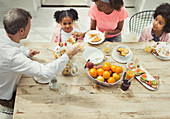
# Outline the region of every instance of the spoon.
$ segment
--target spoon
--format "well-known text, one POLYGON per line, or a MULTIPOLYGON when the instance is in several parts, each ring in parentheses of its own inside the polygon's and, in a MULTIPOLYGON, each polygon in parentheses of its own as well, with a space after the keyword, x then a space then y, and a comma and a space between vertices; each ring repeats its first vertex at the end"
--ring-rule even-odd
POLYGON ((54 52, 58 54, 59 52, 56 51, 51 49, 47 48, 48 51, 50 51, 54 52))

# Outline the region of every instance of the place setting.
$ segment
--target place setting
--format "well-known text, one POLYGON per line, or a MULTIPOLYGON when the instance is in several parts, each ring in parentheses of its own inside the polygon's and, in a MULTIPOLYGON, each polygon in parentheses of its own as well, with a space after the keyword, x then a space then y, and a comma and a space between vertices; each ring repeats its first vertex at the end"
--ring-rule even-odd
POLYGON ((145 50, 146 52, 150 52, 157 58, 161 60, 166 60, 164 61, 169 60, 170 60, 170 44, 163 42, 154 42, 151 44, 145 43, 145 50))

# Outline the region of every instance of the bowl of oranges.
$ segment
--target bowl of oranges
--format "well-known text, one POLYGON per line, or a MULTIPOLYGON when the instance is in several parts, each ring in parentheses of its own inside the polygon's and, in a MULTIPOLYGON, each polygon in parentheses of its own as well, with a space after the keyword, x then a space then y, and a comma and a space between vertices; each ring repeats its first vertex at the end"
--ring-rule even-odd
POLYGON ((91 62, 88 62, 86 65, 88 69, 87 73, 90 78, 95 82, 98 84, 105 86, 112 86, 116 84, 121 81, 123 74, 123 69, 122 67, 118 65, 112 64, 110 62, 106 62, 102 65, 94 66, 95 65, 91 62))

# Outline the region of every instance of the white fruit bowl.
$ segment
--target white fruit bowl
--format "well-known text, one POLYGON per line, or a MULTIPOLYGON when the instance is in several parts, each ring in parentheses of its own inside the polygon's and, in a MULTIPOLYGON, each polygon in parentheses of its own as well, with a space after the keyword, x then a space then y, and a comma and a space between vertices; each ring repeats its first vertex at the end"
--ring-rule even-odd
POLYGON ((109 87, 110 86, 112 86, 116 84, 121 81, 123 77, 123 73, 120 74, 121 79, 120 77, 120 79, 115 81, 115 83, 111 83, 103 82, 96 79, 98 78, 93 78, 91 75, 90 77, 89 70, 87 70, 87 73, 90 78, 95 82, 98 84, 109 87))

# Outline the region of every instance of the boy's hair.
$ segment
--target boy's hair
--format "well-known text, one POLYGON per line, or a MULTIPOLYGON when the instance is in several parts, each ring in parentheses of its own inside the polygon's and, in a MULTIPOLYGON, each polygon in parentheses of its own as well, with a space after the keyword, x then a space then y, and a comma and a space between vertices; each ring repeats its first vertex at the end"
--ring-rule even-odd
POLYGON ((72 9, 68 10, 57 11, 54 13, 54 17, 57 23, 61 23, 63 18, 67 16, 72 18, 73 22, 74 21, 78 20, 78 14, 76 10, 75 9, 72 9))
POLYGON ((13 8, 15 9, 12 9, 8 11, 7 12, 4 16, 3 21, 4 28, 7 33, 10 34, 15 35, 20 28, 23 28, 25 30, 28 23, 28 18, 32 19, 32 18, 31 14, 27 11, 23 9, 17 8, 13 8))
MULTIPOLYGON (((117 10, 118 12, 124 4, 123 0, 109 0, 111 7, 117 10)), ((93 2, 97 2, 99 0, 92 0, 93 2)))
POLYGON ((166 3, 164 3, 162 4, 156 8, 155 12, 153 16, 154 16, 154 20, 158 15, 161 15, 164 19, 165 17, 166 24, 163 29, 164 32, 169 33, 170 33, 170 4, 166 3))

